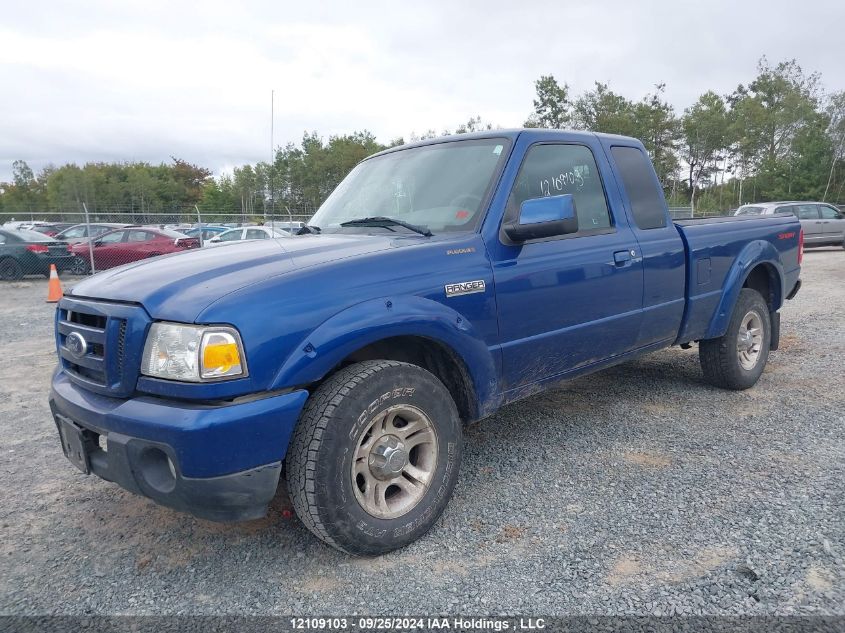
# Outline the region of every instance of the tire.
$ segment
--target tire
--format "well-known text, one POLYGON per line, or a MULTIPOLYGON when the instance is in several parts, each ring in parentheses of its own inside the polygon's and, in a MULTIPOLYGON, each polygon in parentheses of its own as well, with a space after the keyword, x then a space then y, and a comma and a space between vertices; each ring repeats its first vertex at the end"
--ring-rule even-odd
POLYGON ((705 379, 715 386, 735 390, 742 390, 750 388, 758 381, 765 367, 769 354, 771 338, 771 326, 769 309, 763 298, 757 291, 747 288, 742 288, 735 306, 726 333, 720 338, 700 341, 699 356, 705 379), (753 334, 754 330, 759 330, 759 339, 753 334))
POLYGON ((366 361, 344 368, 326 381, 310 396, 293 436, 286 460, 288 487, 295 511, 307 528, 328 545, 350 554, 374 556, 400 548, 418 539, 430 529, 446 507, 456 483, 462 452, 462 426, 456 407, 448 391, 436 377, 418 366, 394 361, 366 361))
POLYGON ((13 258, 7 257, 0 260, 0 280, 9 281, 21 280, 24 276, 24 271, 20 262, 13 258))
POLYGON ((84 275, 89 273, 90 269, 90 264, 87 259, 76 255, 71 263, 70 268, 69 266, 68 271, 75 275, 84 275))

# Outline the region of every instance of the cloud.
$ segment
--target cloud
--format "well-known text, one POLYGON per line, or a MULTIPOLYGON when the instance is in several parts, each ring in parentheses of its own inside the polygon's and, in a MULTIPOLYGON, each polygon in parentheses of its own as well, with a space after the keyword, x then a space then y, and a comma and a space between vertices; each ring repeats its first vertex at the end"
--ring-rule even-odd
POLYGON ((216 169, 269 158, 269 90, 275 89, 275 137, 277 144, 299 140, 306 129, 330 134, 370 128, 381 140, 457 125, 476 114, 504 126, 519 126, 531 109, 534 79, 549 71, 580 93, 596 80, 605 81, 630 98, 640 98, 659 82, 667 82, 667 96, 680 112, 707 88, 726 93, 754 76, 757 59, 764 53, 773 61, 796 57, 806 70, 819 70, 829 88, 845 89, 845 73, 834 28, 845 16, 841 5, 800 6, 781 1, 740 3, 714 0, 707 4, 677 2, 527 3, 500 2, 356 3, 205 2, 93 2, 83 7, 60 0, 48 6, 19 4, 6 8, 0 30, 0 79, 5 95, 0 104, 0 180, 9 179, 12 161, 23 157, 37 170, 48 162, 103 160, 165 161, 175 155, 216 169))

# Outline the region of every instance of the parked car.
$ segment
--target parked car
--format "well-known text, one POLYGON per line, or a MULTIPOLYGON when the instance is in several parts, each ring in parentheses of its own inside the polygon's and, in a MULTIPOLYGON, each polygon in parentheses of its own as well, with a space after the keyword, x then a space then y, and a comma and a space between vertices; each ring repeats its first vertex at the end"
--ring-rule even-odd
POLYGON ((72 244, 83 243, 87 243, 89 236, 89 227, 90 229, 90 236, 96 237, 105 233, 119 228, 123 228, 130 225, 122 223, 99 223, 85 224, 76 224, 60 232, 55 238, 72 244))
POLYGON ((56 240, 39 232, 27 230, 12 230, 0 229, 0 279, 8 281, 20 279, 26 275, 33 274, 49 276, 50 265, 55 264, 58 272, 68 269, 74 259, 68 248, 68 243, 56 240))
MULTIPOLYGON (((162 504, 214 520, 247 520, 264 516, 284 470, 293 507, 307 528, 329 545, 353 554, 376 555, 407 545, 429 531, 447 505, 460 470, 464 425, 492 415, 502 406, 584 375, 661 348, 698 343, 703 376, 710 383, 729 390, 755 386, 780 335, 780 307, 798 292, 801 258, 800 223, 790 215, 702 218, 672 222, 657 177, 642 142, 622 136, 535 129, 459 135, 386 150, 357 164, 310 221, 306 235, 231 245, 220 258, 201 250, 95 276, 74 286, 58 305, 56 340, 59 363, 48 397, 66 457, 84 473, 93 473, 162 504), (397 201, 397 190, 415 193, 397 201)), ((521 458, 542 460, 550 449, 537 429, 537 451, 521 458)), ((549 472, 548 488, 560 473, 549 472)))
POLYGON ((66 229, 76 225, 73 223, 55 223, 51 224, 47 224, 35 226, 30 230, 38 232, 51 237, 54 237, 66 229))
POLYGON ((735 213, 736 216, 762 215, 772 215, 778 213, 790 213, 799 219, 804 235, 804 243, 806 248, 841 245, 845 249, 845 214, 834 205, 820 202, 766 202, 768 203, 749 204, 739 207, 735 213))
POLYGON ((28 230, 26 226, 31 226, 31 221, 19 221, 11 220, 4 223, 1 228, 5 230, 17 230, 24 229, 28 230))
POLYGON ((302 228, 306 223, 301 221, 278 221, 273 220, 264 224, 267 226, 284 230, 292 234, 296 234, 298 230, 302 228))
POLYGON ((274 238, 291 237, 290 233, 281 229, 262 226, 250 226, 233 229, 229 229, 204 242, 204 246, 217 246, 229 243, 241 241, 267 239, 274 238))
POLYGON ((173 253, 199 247, 199 239, 169 230, 144 227, 130 227, 112 231, 97 236, 90 248, 87 242, 74 244, 70 248, 75 257, 71 269, 75 274, 87 274, 91 269, 91 252, 93 252, 94 270, 102 270, 164 254, 173 253))
POLYGON ((199 237, 201 236, 203 243, 229 230, 229 228, 224 226, 206 225, 201 227, 193 227, 182 232, 189 237, 199 237))
POLYGON ((51 224, 46 221, 42 220, 43 221, 25 221, 16 223, 12 223, 17 229, 22 230, 32 230, 36 227, 41 226, 47 226, 51 224))

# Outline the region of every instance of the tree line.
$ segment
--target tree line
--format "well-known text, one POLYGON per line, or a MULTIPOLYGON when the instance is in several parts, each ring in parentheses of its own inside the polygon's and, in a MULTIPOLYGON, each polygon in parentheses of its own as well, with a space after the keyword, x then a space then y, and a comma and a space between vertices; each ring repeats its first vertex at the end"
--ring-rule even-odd
MULTIPOLYGON (((596 82, 593 88, 577 95, 551 74, 536 79, 533 108, 524 123, 525 127, 570 128, 626 135, 641 139, 652 159, 671 206, 693 206, 700 212, 720 212, 743 203, 780 199, 807 199, 845 202, 845 91, 824 93, 819 73, 805 73, 794 59, 771 65, 765 57, 760 60, 756 77, 725 96, 709 89, 680 114, 665 100, 665 84, 658 84, 639 101, 617 93, 606 83, 596 82)), ((215 180, 208 169, 177 158, 159 165, 142 162, 49 165, 36 175, 24 161, 14 161, 12 182, 0 184, 0 211, 24 213, 78 212, 84 202, 92 213, 125 212, 135 214, 175 212, 196 206, 206 214, 233 213, 251 216, 313 213, 354 165, 370 154, 406 142, 402 137, 383 144, 367 130, 324 138, 316 132, 306 133, 299 144, 290 143, 277 149, 273 161, 244 165, 215 180)), ((409 137, 410 141, 499 127, 476 116, 452 130, 431 130, 409 137)))
POLYGON ((758 64, 758 74, 749 84, 741 84, 731 93, 723 96, 709 89, 679 115, 665 100, 663 84, 637 102, 615 92, 606 84, 596 82, 595 88, 575 97, 550 74, 535 81, 534 111, 526 122, 526 126, 581 129, 632 136, 641 139, 650 154, 671 205, 690 205, 708 211, 719 211, 748 202, 788 199, 843 201, 845 185, 845 91, 824 94, 819 73, 806 74, 794 59, 772 66, 764 56, 758 64))

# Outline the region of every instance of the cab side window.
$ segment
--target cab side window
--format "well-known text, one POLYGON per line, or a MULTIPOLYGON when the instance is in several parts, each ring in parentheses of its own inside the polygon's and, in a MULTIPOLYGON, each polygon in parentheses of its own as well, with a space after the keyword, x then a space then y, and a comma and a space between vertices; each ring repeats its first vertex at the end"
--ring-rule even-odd
POLYGON ((237 230, 230 231, 220 234, 220 241, 226 242, 229 241, 236 241, 241 239, 243 232, 241 228, 237 230))
POLYGON ((818 205, 820 212, 821 218, 826 220, 837 219, 841 217, 840 213, 836 210, 826 205, 818 205))
POLYGON ((812 204, 808 205, 797 205, 797 212, 798 218, 803 220, 814 219, 819 219, 819 211, 817 206, 812 204))
POLYGON ((117 243, 122 241, 125 233, 124 231, 114 231, 116 232, 106 234, 99 238, 98 242, 102 244, 108 244, 117 243))
POLYGON ((639 229, 644 230, 662 228, 667 225, 664 195, 658 185, 653 168, 650 161, 641 150, 635 147, 621 146, 615 146, 610 150, 622 180, 622 184, 629 200, 634 222, 639 229))
POLYGON ((573 194, 579 225, 579 233, 611 228, 611 220, 602 184, 594 157, 590 149, 583 145, 545 144, 534 146, 529 150, 514 184, 507 206, 506 222, 518 218, 520 206, 524 201, 537 198, 568 194, 573 194))
POLYGON ((66 238, 78 238, 86 236, 86 227, 83 226, 79 227, 75 227, 64 232, 63 237, 66 238))
POLYGON ((265 239, 269 237, 266 232, 260 229, 248 229, 246 233, 246 240, 261 239, 265 239))
POLYGON ((140 230, 134 230, 128 232, 128 236, 127 241, 132 242, 142 242, 150 240, 153 236, 149 232, 140 230))

